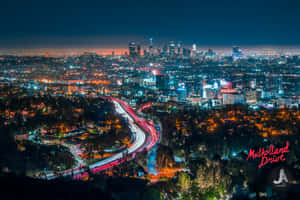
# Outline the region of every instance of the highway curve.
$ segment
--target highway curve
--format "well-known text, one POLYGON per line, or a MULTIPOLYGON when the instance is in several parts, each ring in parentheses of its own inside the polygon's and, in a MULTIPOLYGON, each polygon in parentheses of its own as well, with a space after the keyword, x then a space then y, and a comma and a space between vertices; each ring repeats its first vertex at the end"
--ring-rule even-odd
MULTIPOLYGON (((126 149, 110 157, 104 159, 88 166, 88 170, 93 173, 95 173, 109 168, 118 165, 126 160, 124 156, 134 158, 137 152, 142 152, 140 151, 151 149, 159 140, 159 133, 152 125, 142 118, 138 117, 135 113, 133 109, 127 103, 116 98, 110 97, 103 97, 104 99, 108 99, 112 101, 115 107, 116 112, 126 119, 128 123, 130 129, 133 133, 134 137, 134 142, 126 149)), ((61 173, 64 176, 73 176, 74 179, 78 179, 89 175, 86 168, 78 167, 77 168, 66 170, 61 173)), ((56 175, 52 173, 46 175, 48 179, 53 179, 58 177, 61 175, 56 175)))

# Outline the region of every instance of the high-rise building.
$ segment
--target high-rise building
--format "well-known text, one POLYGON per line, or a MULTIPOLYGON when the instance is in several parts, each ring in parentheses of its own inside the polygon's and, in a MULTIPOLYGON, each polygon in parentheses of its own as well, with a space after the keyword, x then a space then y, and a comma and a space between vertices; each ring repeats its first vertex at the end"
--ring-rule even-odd
POLYGON ((157 48, 157 52, 159 56, 162 52, 162 48, 158 47, 157 48))
POLYGON ((179 42, 177 45, 177 54, 180 55, 181 53, 182 44, 179 42))
POLYGON ((180 85, 178 89, 176 91, 177 97, 177 101, 180 102, 185 102, 187 98, 187 90, 184 85, 180 85))
POLYGON ((153 54, 153 39, 151 36, 149 39, 149 50, 150 54, 153 54))
POLYGON ((240 47, 236 46, 233 46, 232 49, 232 56, 234 59, 238 59, 242 57, 243 55, 242 50, 241 52, 240 47))
POLYGON ((186 48, 183 48, 183 56, 188 57, 190 57, 191 53, 191 50, 186 48))
POLYGON ((194 57, 195 57, 197 52, 197 48, 196 44, 193 44, 192 47, 191 56, 194 57))
POLYGON ((165 44, 162 50, 162 55, 167 55, 168 51, 168 46, 166 45, 165 44))
POLYGON ((157 74, 156 77, 156 87, 160 90, 168 90, 169 88, 169 75, 167 74, 157 74))
POLYGON ((175 42, 174 41, 170 41, 169 46, 169 51, 170 55, 175 55, 175 42))
POLYGON ((196 44, 193 44, 192 47, 192 51, 196 51, 197 49, 196 44))
POLYGON ((256 90, 251 90, 253 89, 246 91, 245 97, 246 99, 246 103, 250 105, 254 105, 257 104, 257 94, 256 90))
POLYGON ((237 93, 223 93, 223 103, 224 105, 233 104, 243 104, 245 103, 245 99, 244 95, 237 93))
POLYGON ((216 57, 216 53, 211 49, 209 48, 207 52, 205 53, 205 57, 208 58, 212 59, 216 57))
POLYGON ((136 47, 136 43, 134 41, 130 41, 132 42, 129 42, 129 56, 132 57, 136 57, 137 56, 136 47))
POLYGON ((145 49, 144 48, 143 55, 144 57, 148 57, 149 56, 149 52, 145 49))
POLYGON ((141 56, 141 46, 139 45, 137 45, 137 56, 141 56))

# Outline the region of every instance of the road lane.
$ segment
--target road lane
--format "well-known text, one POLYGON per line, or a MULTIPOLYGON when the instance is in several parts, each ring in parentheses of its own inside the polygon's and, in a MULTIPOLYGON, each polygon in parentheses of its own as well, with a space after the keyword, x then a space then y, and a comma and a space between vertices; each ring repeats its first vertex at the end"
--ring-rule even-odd
MULTIPOLYGON (((159 138, 159 134, 153 126, 149 123, 143 119, 138 117, 134 112, 132 108, 126 103, 116 98, 108 97, 104 97, 104 99, 110 99, 114 104, 116 112, 126 119, 127 119, 128 125, 130 129, 135 137, 133 144, 129 148, 110 157, 97 162, 88 166, 88 170, 93 173, 95 173, 117 165, 125 161, 124 155, 135 157, 136 153, 141 151, 145 149, 147 150, 151 148, 155 145, 159 138)), ((88 175, 88 172, 81 168, 77 168, 64 171, 63 176, 73 175, 73 178, 76 179, 84 177, 88 175)), ((60 177, 54 174, 48 174, 46 179, 52 179, 60 177)))

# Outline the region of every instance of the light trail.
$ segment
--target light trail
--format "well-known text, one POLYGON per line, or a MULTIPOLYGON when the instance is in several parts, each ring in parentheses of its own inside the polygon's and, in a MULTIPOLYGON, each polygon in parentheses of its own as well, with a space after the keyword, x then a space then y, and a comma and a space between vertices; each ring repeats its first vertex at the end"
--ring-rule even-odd
MULTIPOLYGON (((127 120, 130 129, 135 137, 135 141, 129 148, 122 151, 110 157, 103 160, 97 162, 88 166, 88 170, 93 173, 95 173, 123 163, 127 159, 123 157, 127 155, 134 159, 137 152, 140 152, 144 150, 148 150, 154 146, 158 142, 159 138, 159 132, 149 123, 143 119, 137 116, 131 107, 126 103, 116 98, 110 97, 103 97, 104 99, 108 99, 113 102, 117 113, 119 114, 127 120), (148 136, 145 136, 147 132, 148 136)), ((63 176, 68 176, 72 175, 74 179, 78 179, 83 177, 88 176, 88 172, 87 172, 81 167, 77 167, 77 168, 66 170, 62 172, 63 176)), ((52 179, 60 177, 54 174, 48 174, 46 179, 52 179)))

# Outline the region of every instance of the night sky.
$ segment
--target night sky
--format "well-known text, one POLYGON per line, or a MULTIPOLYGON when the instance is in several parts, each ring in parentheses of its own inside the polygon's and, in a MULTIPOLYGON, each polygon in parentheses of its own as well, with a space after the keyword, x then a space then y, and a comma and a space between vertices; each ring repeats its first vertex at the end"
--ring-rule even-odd
POLYGON ((145 40, 151 36, 157 43, 174 39, 188 45, 194 42, 200 45, 300 45, 300 1, 294 0, 234 0, 201 0, 195 1, 183 0, 139 1, 111 0, 102 1, 80 0, 65 1, 61 0, 36 1, 24 0, 2 0, 0 8, 0 48, 17 47, 25 48, 30 47, 79 47, 83 46, 100 47, 126 47, 129 40, 145 40))

